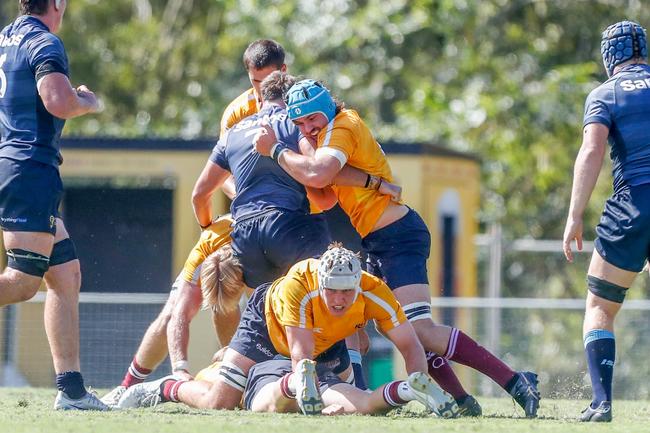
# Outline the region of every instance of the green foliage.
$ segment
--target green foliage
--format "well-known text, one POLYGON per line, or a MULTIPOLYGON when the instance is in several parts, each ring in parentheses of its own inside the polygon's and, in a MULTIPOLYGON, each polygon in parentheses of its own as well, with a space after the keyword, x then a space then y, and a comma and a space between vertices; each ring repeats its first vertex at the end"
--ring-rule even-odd
MULTIPOLYGON (((483 196, 481 222, 502 220, 508 237, 561 238, 570 192, 573 161, 580 144, 583 103, 587 93, 605 78, 599 55, 600 32, 608 24, 626 17, 650 26, 650 11, 637 1, 613 0, 559 2, 552 0, 437 0, 341 0, 322 2, 299 0, 74 0, 69 3, 61 36, 70 54, 73 84, 85 83, 102 97, 105 108, 99 115, 82 117, 68 123, 67 134, 134 136, 216 136, 222 111, 227 103, 249 86, 240 58, 247 44, 257 38, 274 38, 286 47, 291 73, 323 79, 347 104, 359 110, 381 139, 431 142, 476 154, 483 162, 483 196)), ((593 227, 610 187, 609 177, 603 176, 586 217, 586 227, 593 227)), ((18 9, 5 1, 0 12, 7 22, 18 9)))

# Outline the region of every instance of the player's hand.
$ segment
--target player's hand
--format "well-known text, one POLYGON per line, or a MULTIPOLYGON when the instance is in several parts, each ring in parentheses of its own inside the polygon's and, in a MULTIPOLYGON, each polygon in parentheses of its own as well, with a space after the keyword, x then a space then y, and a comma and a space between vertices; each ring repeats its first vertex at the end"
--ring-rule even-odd
POLYGON ((270 153, 273 146, 277 141, 275 133, 272 127, 267 123, 263 123, 255 135, 253 139, 253 143, 256 151, 260 154, 264 156, 270 156, 270 153))
POLYGON ((322 415, 332 416, 335 415, 341 415, 345 413, 345 410, 343 406, 339 404, 332 404, 326 407, 321 411, 322 415))
POLYGON ((174 377, 180 380, 189 381, 194 379, 194 377, 188 372, 184 370, 177 370, 172 373, 174 377))
POLYGON ((88 87, 84 85, 80 85, 75 89, 78 97, 84 101, 84 103, 90 112, 95 112, 99 111, 100 107, 99 101, 94 92, 91 91, 88 87))
POLYGON ((576 219, 569 217, 566 224, 563 237, 563 250, 566 258, 571 264, 573 261, 573 253, 571 247, 571 242, 575 239, 578 252, 583 250, 583 219, 576 219))
POLYGON ((226 351, 228 348, 228 346, 224 346, 213 354, 211 362, 214 363, 214 362, 223 361, 224 356, 226 351))
POLYGON ((390 196, 392 201, 397 202, 401 200, 402 191, 402 187, 398 185, 394 184, 382 179, 378 192, 382 194, 390 196))

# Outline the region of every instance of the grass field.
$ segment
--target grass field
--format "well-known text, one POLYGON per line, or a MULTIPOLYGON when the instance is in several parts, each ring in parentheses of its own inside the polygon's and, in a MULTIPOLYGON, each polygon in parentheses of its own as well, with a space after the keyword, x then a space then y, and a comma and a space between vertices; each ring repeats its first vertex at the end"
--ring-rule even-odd
POLYGON ((51 409, 55 393, 50 389, 24 388, 20 389, 0 388, 0 433, 42 432, 109 433, 152 433, 156 432, 187 433, 374 433, 392 432, 409 433, 459 432, 463 433, 476 432, 499 433, 530 432, 650 432, 650 401, 620 401, 615 403, 614 412, 615 418, 612 424, 582 424, 575 421, 576 416, 587 401, 543 400, 538 419, 530 420, 521 418, 522 412, 510 399, 483 398, 479 399, 483 407, 485 416, 477 419, 444 420, 426 416, 420 411, 421 407, 413 403, 404 410, 392 412, 385 416, 373 416, 304 417, 300 415, 256 414, 243 411, 214 411, 190 409, 183 405, 165 404, 153 409, 143 409, 121 412, 99 413, 77 412, 56 412, 51 409))

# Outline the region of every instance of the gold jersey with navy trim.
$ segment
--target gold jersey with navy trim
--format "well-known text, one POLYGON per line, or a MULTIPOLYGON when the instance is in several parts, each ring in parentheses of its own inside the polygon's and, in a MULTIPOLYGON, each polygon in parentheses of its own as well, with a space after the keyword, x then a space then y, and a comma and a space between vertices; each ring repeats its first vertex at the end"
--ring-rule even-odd
POLYGON ((261 104, 253 88, 250 88, 232 101, 230 103, 226 108, 222 116, 220 126, 220 137, 223 137, 227 130, 245 118, 258 112, 261 108, 261 104))
POLYGON ((234 221, 229 214, 220 217, 202 232, 199 239, 186 259, 181 275, 183 280, 190 283, 198 284, 198 276, 201 265, 208 256, 216 251, 223 246, 231 242, 231 238, 232 226, 234 221))
POLYGON ((360 283, 361 292, 354 302, 342 316, 335 316, 331 314, 320 294, 317 279, 318 259, 306 259, 295 264, 288 272, 286 276, 277 280, 269 287, 265 300, 265 313, 269 336, 277 352, 286 356, 290 356, 286 334, 285 326, 296 327, 313 330, 315 345, 314 358, 339 341, 353 334, 370 320, 375 320, 378 329, 384 333, 407 321, 401 306, 385 282, 363 271, 360 283))
MULTIPOLYGON (((393 183, 393 176, 385 154, 367 126, 355 110, 342 109, 328 125, 319 132, 318 139, 318 151, 327 153, 337 158, 342 166, 346 163, 371 175, 378 176, 393 183)), ((349 216, 352 224, 361 236, 365 237, 373 228, 389 204, 390 197, 371 189, 358 187, 333 185, 332 187, 337 196, 340 206, 349 216)))

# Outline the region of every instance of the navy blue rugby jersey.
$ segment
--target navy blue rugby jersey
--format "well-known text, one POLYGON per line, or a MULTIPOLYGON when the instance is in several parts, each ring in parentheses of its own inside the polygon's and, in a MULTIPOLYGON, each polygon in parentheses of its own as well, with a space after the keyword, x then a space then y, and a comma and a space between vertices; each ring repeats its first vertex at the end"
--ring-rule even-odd
POLYGON ((292 150, 298 152, 299 131, 289 118, 285 109, 279 106, 271 105, 237 123, 219 140, 210 157, 211 161, 232 173, 235 180, 237 194, 231 205, 231 213, 236 221, 269 209, 309 212, 309 204, 304 186, 295 180, 270 158, 261 155, 254 150, 253 138, 264 122, 268 122, 274 130, 278 141, 292 150))
POLYGON ((58 166, 62 161, 59 149, 59 140, 65 121, 54 116, 47 111, 37 91, 37 83, 39 79, 52 72, 58 72, 69 76, 68 61, 62 41, 55 35, 50 32, 46 25, 36 18, 25 15, 19 17, 11 24, 5 27, 0 34, 0 156, 20 160, 32 159, 44 163, 58 166))
POLYGON ((625 186, 632 186, 650 183, 650 66, 643 64, 627 66, 591 92, 586 100, 583 125, 594 123, 603 124, 609 128, 609 141, 611 148, 610 154, 613 164, 614 191, 618 191, 625 186))

